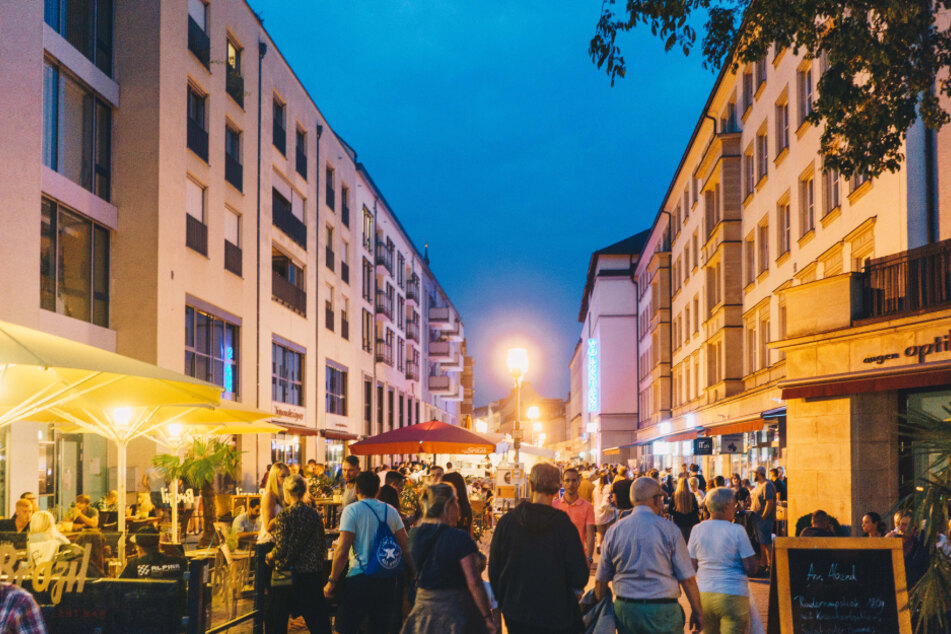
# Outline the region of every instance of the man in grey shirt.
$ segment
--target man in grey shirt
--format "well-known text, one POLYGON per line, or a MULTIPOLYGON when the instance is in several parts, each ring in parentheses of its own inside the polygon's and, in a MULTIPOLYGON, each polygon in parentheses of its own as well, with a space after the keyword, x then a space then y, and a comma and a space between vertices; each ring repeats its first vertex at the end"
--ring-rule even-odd
POLYGON ((604 537, 601 556, 595 579, 595 592, 599 600, 608 594, 608 583, 612 582, 615 596, 614 607, 619 634, 682 634, 685 624, 683 611, 678 602, 681 587, 686 595, 692 610, 690 621, 692 631, 700 631, 702 624, 702 609, 696 575, 680 530, 672 523, 661 516, 665 496, 659 483, 654 478, 642 477, 634 481, 630 493, 633 511, 610 528, 604 537))
POLYGON ((342 473, 344 480, 343 490, 341 498, 341 511, 349 505, 357 501, 356 478, 360 472, 360 466, 359 459, 353 455, 345 457, 342 468, 342 473))

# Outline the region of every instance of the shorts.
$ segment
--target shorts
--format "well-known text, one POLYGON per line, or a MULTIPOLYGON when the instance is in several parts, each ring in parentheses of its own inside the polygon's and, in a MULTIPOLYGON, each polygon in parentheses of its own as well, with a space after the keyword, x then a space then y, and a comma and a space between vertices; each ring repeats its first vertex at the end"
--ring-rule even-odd
POLYGON ((757 519, 755 524, 757 537, 761 545, 767 547, 771 545, 772 541, 772 535, 775 523, 773 520, 763 519, 757 519))

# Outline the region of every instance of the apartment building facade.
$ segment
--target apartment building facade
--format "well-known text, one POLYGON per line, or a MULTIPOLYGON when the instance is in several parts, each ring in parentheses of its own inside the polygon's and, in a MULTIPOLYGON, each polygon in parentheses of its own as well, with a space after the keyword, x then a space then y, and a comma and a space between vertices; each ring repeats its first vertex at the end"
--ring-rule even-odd
POLYGON ((641 466, 679 467, 682 462, 699 462, 709 475, 747 474, 754 465, 785 466, 789 475, 790 519, 821 507, 857 528, 866 510, 886 511, 914 470, 898 436, 899 411, 911 402, 925 403, 936 412, 938 398, 907 393, 915 385, 944 394, 948 376, 932 372, 924 383, 854 383, 869 366, 895 364, 894 375, 908 371, 906 350, 947 333, 946 316, 939 311, 948 296, 907 299, 941 283, 921 281, 908 272, 936 266, 935 278, 947 274, 941 256, 949 250, 951 207, 943 192, 951 153, 946 130, 937 134, 917 124, 908 134, 902 168, 872 179, 857 174, 848 180, 823 166, 819 143, 821 130, 807 122, 825 61, 774 48, 762 61, 724 70, 717 79, 669 187, 636 268, 640 297, 640 399, 635 458, 641 466), (899 345, 901 361, 875 360, 899 345), (886 341, 887 325, 904 335, 886 341))
MULTIPOLYGON (((336 134, 246 2, 179 0, 143 4, 120 0, 80 3, 33 0, 3 7, 0 87, 7 98, 0 170, 1 223, 10 236, 0 254, 0 317, 211 381, 222 387, 224 397, 270 411, 287 432, 269 437, 238 438, 244 476, 239 485, 252 489, 266 466, 278 460, 340 462, 347 442, 381 429, 368 425, 368 411, 391 427, 435 417, 457 423, 459 381, 434 392, 430 373, 451 377, 463 335, 463 323, 430 268, 401 227, 353 149, 336 134), (448 361, 430 362, 430 338, 449 342, 448 361), (394 257, 388 269, 379 265, 380 244, 394 257), (392 341, 392 355, 380 355, 378 341, 392 341), (388 291, 393 303, 378 303, 377 290, 388 291)), ((104 441, 85 435, 66 437, 35 423, 22 422, 4 433, 6 499, 37 487, 36 472, 50 472, 39 488, 44 507, 59 504, 81 489, 94 496, 115 485, 115 457, 104 441)), ((133 491, 151 456, 164 449, 143 439, 129 446, 129 481, 133 491)))

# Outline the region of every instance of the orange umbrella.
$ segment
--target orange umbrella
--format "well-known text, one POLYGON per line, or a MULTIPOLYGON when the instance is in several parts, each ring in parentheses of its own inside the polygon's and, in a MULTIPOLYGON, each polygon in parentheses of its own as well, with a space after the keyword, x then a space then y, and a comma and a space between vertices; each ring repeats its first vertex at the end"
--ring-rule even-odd
POLYGON ((349 445, 350 454, 358 455, 417 454, 423 453, 436 454, 455 454, 486 455, 495 451, 495 443, 472 431, 435 420, 392 430, 349 445))

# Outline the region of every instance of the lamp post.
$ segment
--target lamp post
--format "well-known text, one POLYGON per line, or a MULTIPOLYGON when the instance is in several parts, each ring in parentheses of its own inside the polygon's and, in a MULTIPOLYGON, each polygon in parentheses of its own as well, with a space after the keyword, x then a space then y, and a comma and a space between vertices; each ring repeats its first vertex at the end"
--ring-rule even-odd
POLYGON ((519 464, 519 456, 521 440, 520 413, 520 389, 522 379, 528 368, 528 360, 527 351, 523 348, 513 348, 508 351, 507 358, 507 362, 508 368, 514 380, 516 395, 516 418, 513 433, 513 444, 515 452, 515 463, 519 464))
POLYGON ((539 416, 539 408, 533 405, 527 409, 526 414, 529 419, 532 423, 532 445, 536 445, 536 434, 542 431, 542 425, 537 420, 539 416))

